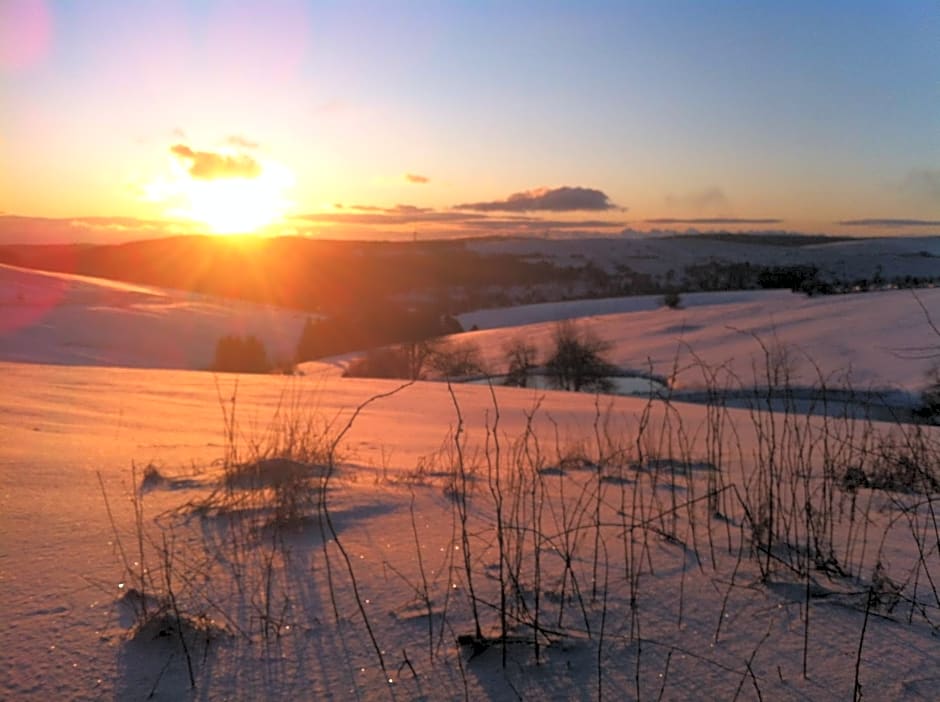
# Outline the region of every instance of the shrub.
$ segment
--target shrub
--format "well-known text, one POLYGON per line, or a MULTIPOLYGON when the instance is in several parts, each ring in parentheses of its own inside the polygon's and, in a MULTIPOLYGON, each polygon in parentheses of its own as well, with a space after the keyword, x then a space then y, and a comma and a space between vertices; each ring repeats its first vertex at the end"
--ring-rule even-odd
POLYGON ((884 451, 883 455, 877 457, 867 469, 857 466, 851 466, 846 469, 842 477, 842 488, 849 492, 853 492, 859 488, 905 493, 931 494, 940 491, 940 475, 935 464, 929 455, 920 455, 916 452, 889 449, 884 451))
POLYGON ((555 348, 546 364, 546 374, 554 387, 565 390, 603 392, 613 391, 613 384, 608 377, 617 372, 617 368, 607 361, 603 356, 610 348, 610 344, 588 331, 577 327, 570 319, 559 323, 556 327, 554 337, 555 348))
POLYGON ((681 295, 676 290, 670 290, 665 293, 662 298, 662 305, 672 309, 678 309, 681 305, 681 295))
POLYGON ((218 340, 212 365, 211 370, 221 372, 266 373, 271 369, 266 350, 262 342, 254 335, 241 336, 237 335, 227 335, 218 340))
POLYGON ((928 375, 928 384, 921 394, 920 400, 921 404, 915 411, 915 415, 924 420, 934 423, 940 422, 940 363, 931 368, 928 375))

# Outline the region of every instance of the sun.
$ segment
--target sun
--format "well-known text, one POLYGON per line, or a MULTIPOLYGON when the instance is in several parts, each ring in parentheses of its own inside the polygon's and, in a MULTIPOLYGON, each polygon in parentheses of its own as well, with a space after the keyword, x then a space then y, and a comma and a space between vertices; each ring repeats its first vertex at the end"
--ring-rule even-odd
POLYGON ((241 178, 194 181, 188 184, 186 195, 189 202, 182 215, 205 224, 215 234, 253 233, 276 222, 284 216, 289 206, 284 194, 288 179, 275 177, 269 167, 257 178, 241 178))
POLYGON ((260 173, 251 177, 220 177, 208 179, 194 178, 186 168, 174 163, 170 178, 153 181, 146 189, 146 199, 164 203, 166 215, 200 223, 211 233, 222 235, 258 233, 284 218, 291 206, 287 194, 294 182, 292 172, 281 164, 268 161, 261 164, 260 173))

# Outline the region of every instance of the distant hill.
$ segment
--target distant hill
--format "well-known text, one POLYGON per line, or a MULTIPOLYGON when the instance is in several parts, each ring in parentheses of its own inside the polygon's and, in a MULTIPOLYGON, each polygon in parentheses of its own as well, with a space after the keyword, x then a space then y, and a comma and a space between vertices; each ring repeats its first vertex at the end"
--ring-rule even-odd
POLYGON ((668 290, 694 291, 788 286, 793 278, 809 274, 825 281, 904 282, 916 285, 940 276, 940 237, 867 239, 781 234, 708 233, 642 239, 621 237, 573 239, 486 238, 407 242, 330 241, 295 237, 267 238, 184 236, 111 244, 0 246, 0 262, 31 268, 86 275, 202 293, 327 314, 380 309, 383 305, 416 306, 451 314, 492 307, 563 300, 661 293, 668 290))

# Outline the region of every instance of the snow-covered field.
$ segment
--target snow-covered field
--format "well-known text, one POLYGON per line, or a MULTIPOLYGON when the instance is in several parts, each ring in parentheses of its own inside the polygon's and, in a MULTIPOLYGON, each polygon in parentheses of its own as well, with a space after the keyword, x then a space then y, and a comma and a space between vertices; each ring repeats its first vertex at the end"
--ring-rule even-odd
POLYGON ((705 387, 702 365, 737 377, 747 384, 763 371, 764 345, 787 365, 793 386, 818 386, 822 378, 830 387, 849 385, 858 390, 899 390, 915 396, 924 387, 932 360, 924 350, 936 347, 937 339, 925 317, 924 308, 940 317, 940 288, 915 291, 895 291, 810 298, 784 291, 752 291, 686 294, 679 310, 664 308, 657 297, 620 298, 539 305, 476 312, 460 317, 465 326, 477 325, 481 330, 460 335, 460 340, 479 344, 489 365, 502 373, 504 349, 513 339, 524 339, 546 353, 551 348, 556 320, 573 318, 611 344, 609 359, 623 369, 673 378, 677 390, 696 390, 705 387))
MULTIPOLYGON (((309 366, 304 377, 219 375, 139 366, 201 367, 218 334, 242 329, 292 348, 301 322, 292 314, 176 297, 167 292, 2 268, 3 317, 0 338, 0 601, 0 699, 703 699, 935 699, 940 685, 940 538, 936 525, 939 436, 935 429, 688 404, 518 389, 421 383, 343 379, 309 366), (130 343, 156 320, 161 326, 148 343, 130 343)), ((683 310, 652 309, 643 301, 600 301, 576 308, 598 334, 612 341, 616 363, 668 375, 691 358, 747 376, 761 349, 753 336, 789 349, 794 376, 835 375, 851 366, 853 384, 916 391, 929 362, 908 352, 937 344, 910 292, 811 299, 778 293, 686 297, 683 310)), ((475 316, 482 331, 460 336, 480 343, 495 365, 513 334, 547 345, 555 318, 572 316, 570 307, 497 312, 475 316)), ((937 289, 918 293, 931 312, 940 309, 937 289)), ((676 379, 680 388, 698 382, 690 369, 676 379)))

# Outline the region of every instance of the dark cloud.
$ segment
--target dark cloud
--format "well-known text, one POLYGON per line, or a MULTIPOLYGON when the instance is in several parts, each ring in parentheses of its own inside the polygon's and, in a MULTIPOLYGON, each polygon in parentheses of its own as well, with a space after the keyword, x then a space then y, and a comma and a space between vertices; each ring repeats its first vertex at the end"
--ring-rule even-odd
POLYGON ((407 173, 403 176, 409 183, 416 184, 425 184, 431 181, 428 177, 422 175, 411 173, 407 173))
POLYGON ((547 211, 561 212, 568 211, 602 211, 618 209, 609 199, 605 193, 596 189, 580 187, 563 186, 558 188, 541 188, 512 194, 506 200, 460 204, 453 209, 483 212, 514 212, 547 211))
POLYGON ((930 220, 899 218, 873 218, 871 219, 864 219, 846 220, 838 221, 837 224, 845 226, 880 227, 940 227, 940 220, 930 220))
POLYGON ((261 174, 261 166, 256 160, 246 154, 229 155, 205 151, 196 151, 183 144, 176 144, 170 148, 170 152, 189 163, 188 172, 194 178, 202 180, 209 180, 231 178, 255 178, 261 174))
POLYGON ((230 146, 245 149, 256 149, 259 147, 259 143, 237 134, 233 134, 225 138, 225 143, 230 146))
POLYGON ((902 191, 916 198, 926 200, 932 202, 940 202, 940 170, 918 169, 911 169, 902 182, 901 187, 902 191))
POLYGON ((659 224, 676 225, 680 224, 689 225, 732 225, 745 224, 749 225, 758 224, 778 224, 783 222, 783 219, 773 218, 746 218, 724 217, 717 217, 713 218, 656 218, 642 220, 648 224, 659 224))
POLYGON ((729 201, 722 189, 716 186, 711 186, 701 190, 679 195, 668 194, 665 199, 666 206, 671 210, 681 209, 699 212, 711 210, 720 212, 729 210, 729 201))

